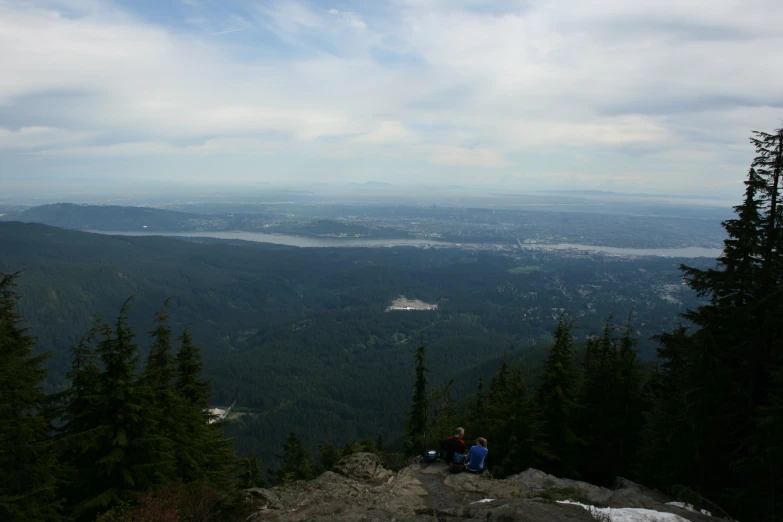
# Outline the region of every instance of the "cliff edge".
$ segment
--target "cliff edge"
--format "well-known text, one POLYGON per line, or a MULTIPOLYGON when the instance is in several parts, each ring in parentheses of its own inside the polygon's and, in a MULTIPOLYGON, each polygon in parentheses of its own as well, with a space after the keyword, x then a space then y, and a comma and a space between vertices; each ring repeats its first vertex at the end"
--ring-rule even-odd
POLYGON ((357 453, 343 458, 332 471, 324 473, 312 481, 299 481, 272 488, 255 488, 247 491, 257 510, 248 520, 255 521, 429 521, 444 520, 455 521, 589 522, 597 520, 604 522, 715 522, 721 520, 626 479, 618 479, 613 490, 574 480, 560 479, 534 469, 503 479, 465 473, 450 474, 444 463, 415 463, 395 473, 384 468, 376 455, 369 453, 357 453))

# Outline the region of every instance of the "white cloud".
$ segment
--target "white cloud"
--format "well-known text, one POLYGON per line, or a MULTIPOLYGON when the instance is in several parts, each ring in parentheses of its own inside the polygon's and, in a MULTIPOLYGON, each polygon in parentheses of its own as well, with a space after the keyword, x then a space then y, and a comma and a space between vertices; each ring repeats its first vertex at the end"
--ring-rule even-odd
POLYGON ((367 25, 361 17, 355 13, 351 12, 342 12, 334 8, 330 8, 328 12, 331 16, 337 17, 344 23, 356 29, 361 30, 365 30, 367 27, 367 25))
MULTIPOLYGON (((320 161, 322 157, 360 159, 400 158, 419 164, 425 175, 431 165, 466 166, 518 173, 529 155, 549 154, 570 160, 551 169, 592 177, 599 166, 610 177, 626 182, 627 170, 620 158, 625 152, 653 159, 645 169, 630 175, 642 178, 658 168, 656 183, 679 182, 687 168, 693 185, 730 182, 750 154, 745 140, 751 128, 770 129, 783 114, 783 32, 773 15, 776 0, 716 0, 706 12, 699 3, 671 0, 630 2, 561 0, 545 3, 413 0, 367 5, 358 13, 293 0, 244 5, 239 11, 193 0, 183 0, 190 23, 171 26, 148 22, 105 0, 0 2, 0 153, 114 157, 133 154, 155 157, 220 154, 292 154, 318 162, 314 173, 340 167, 320 161)), ((431 168, 432 176, 442 176, 442 169, 431 168)))
POLYGON ((479 148, 469 148, 449 146, 432 146, 430 153, 429 160, 437 164, 491 168, 508 166, 508 164, 497 151, 492 149, 483 147, 479 148))

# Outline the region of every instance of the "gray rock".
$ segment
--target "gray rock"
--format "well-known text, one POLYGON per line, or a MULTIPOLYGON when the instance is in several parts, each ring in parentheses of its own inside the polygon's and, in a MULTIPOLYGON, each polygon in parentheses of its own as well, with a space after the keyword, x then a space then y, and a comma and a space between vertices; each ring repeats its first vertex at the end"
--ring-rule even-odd
POLYGON ((389 478, 393 473, 383 467, 380 459, 377 455, 370 453, 356 453, 343 458, 334 466, 334 471, 340 474, 358 481, 382 481, 389 478))
POLYGON ((344 457, 335 468, 336 472, 327 472, 309 482, 299 481, 270 489, 256 488, 247 491, 248 498, 260 509, 247 520, 260 521, 270 520, 282 522, 327 521, 344 521, 348 522, 393 520, 415 522, 453 520, 469 521, 574 522, 594 520, 588 511, 578 506, 558 503, 554 501, 569 499, 584 503, 615 508, 643 508, 676 514, 692 522, 715 522, 719 519, 665 504, 671 500, 667 496, 626 479, 618 479, 613 490, 574 480, 559 479, 534 468, 500 481, 484 475, 450 474, 444 464, 414 464, 394 473, 383 468, 377 456, 365 452, 344 457), (490 502, 475 502, 481 499, 494 499, 490 502))

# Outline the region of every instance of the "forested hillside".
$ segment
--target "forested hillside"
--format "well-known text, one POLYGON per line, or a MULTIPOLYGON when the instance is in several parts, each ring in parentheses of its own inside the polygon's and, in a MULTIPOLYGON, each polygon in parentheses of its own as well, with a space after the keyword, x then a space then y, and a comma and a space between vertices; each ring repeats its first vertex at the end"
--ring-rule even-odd
POLYGON ((80 205, 68 203, 61 203, 38 206, 23 211, 17 218, 21 221, 38 223, 73 229, 85 229, 119 231, 174 231, 192 227, 197 224, 200 219, 198 215, 168 210, 146 207, 136 207, 109 205, 80 205))
POLYGON ((155 237, 115 237, 77 232, 39 225, 8 222, 0 224, 0 271, 19 272, 20 308, 41 348, 52 351, 48 388, 59 389, 68 364, 68 350, 91 325, 92 314, 113 318, 128 295, 136 295, 128 316, 143 332, 152 328, 153 315, 169 297, 172 327, 179 330, 189 325, 195 340, 205 350, 205 373, 215 379, 213 403, 250 410, 233 429, 244 452, 259 448, 267 461, 274 461, 275 448, 290 427, 303 434, 310 445, 321 441, 311 431, 330 433, 336 442, 382 433, 390 440, 401 433, 400 419, 411 379, 413 349, 422 340, 431 348, 433 382, 441 383, 456 375, 455 398, 473 391, 479 375, 490 376, 504 354, 542 359, 532 348, 547 345, 560 310, 567 309, 577 317, 576 336, 582 343, 589 331, 598 331, 610 312, 622 317, 635 308, 644 357, 652 358, 654 346, 648 337, 676 325, 680 313, 697 302, 694 294, 683 289, 677 260, 661 258, 627 259, 586 254, 523 252, 511 255, 455 249, 367 248, 302 249, 250 243, 195 242, 155 237), (400 294, 441 305, 436 312, 385 312, 387 305, 400 294))

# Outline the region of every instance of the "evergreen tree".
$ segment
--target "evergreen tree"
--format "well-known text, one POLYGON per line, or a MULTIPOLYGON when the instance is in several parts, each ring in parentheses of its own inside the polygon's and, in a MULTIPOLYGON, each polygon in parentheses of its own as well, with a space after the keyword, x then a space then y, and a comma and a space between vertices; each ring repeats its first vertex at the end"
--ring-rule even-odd
MULTIPOLYGON (((78 419, 66 418, 68 428, 66 438, 83 437, 85 441, 74 460, 85 465, 77 466, 71 490, 72 511, 76 519, 88 519, 122 502, 131 501, 144 491, 166 484, 171 478, 168 472, 171 459, 163 439, 156 433, 158 422, 154 415, 154 398, 150 388, 137 378, 135 371, 138 360, 137 346, 134 342, 135 336, 127 320, 130 298, 123 305, 113 329, 106 325, 101 326, 100 334, 103 338, 97 346, 96 353, 103 369, 92 384, 97 385, 97 393, 88 391, 85 395, 88 399, 93 398, 92 411, 80 414, 78 419), (95 421, 96 425, 79 425, 79 419, 95 421), (85 433, 73 431, 80 428, 86 428, 85 433)), ((67 411, 74 412, 70 406, 67 411)))
POLYGON ((455 380, 451 379, 444 387, 433 391, 429 400, 429 403, 434 411, 430 425, 427 428, 427 436, 425 439, 425 444, 426 448, 438 448, 444 439, 454 431, 455 427, 459 424, 457 416, 457 411, 451 395, 451 389, 455 380))
POLYGON ((190 443, 182 428, 185 423, 183 417, 187 410, 183 409, 183 405, 174 388, 175 362, 172 352, 171 337, 172 333, 168 323, 168 299, 164 304, 163 309, 156 314, 156 328, 150 332, 152 343, 149 350, 145 371, 139 381, 149 388, 152 394, 152 403, 149 407, 151 412, 156 418, 155 435, 161 448, 170 456, 165 463, 165 469, 159 470, 172 479, 176 473, 176 460, 174 455, 177 448, 190 443))
POLYGON ((429 418, 429 395, 427 373, 427 369, 425 365, 426 347, 422 345, 417 348, 416 355, 416 380, 414 386, 414 394, 412 400, 412 404, 406 424, 407 437, 405 442, 406 452, 410 455, 417 455, 424 451, 425 440, 429 418))
POLYGON ((337 446, 328 440, 318 446, 319 450, 318 469, 320 473, 331 470, 343 456, 343 454, 337 446))
POLYGON ((583 384, 579 399, 579 414, 578 433, 587 446, 587 451, 582 452, 580 472, 587 480, 603 485, 610 485, 617 476, 628 475, 633 471, 640 433, 644 424, 641 369, 637 360, 636 342, 630 316, 619 338, 615 338, 615 330, 609 318, 599 339, 589 339, 586 354, 583 384))
POLYGON ((577 477, 577 450, 581 441, 574 432, 576 381, 576 375, 573 367, 572 344, 572 333, 573 323, 564 313, 560 318, 556 328, 554 343, 544 364, 544 371, 538 393, 538 399, 544 424, 544 431, 553 459, 546 465, 546 469, 557 476, 566 477, 577 477))
POLYGON ((290 431, 285 441, 283 448, 283 454, 280 458, 282 462, 281 466, 274 472, 278 484, 288 483, 297 480, 309 480, 313 478, 313 469, 310 457, 301 439, 292 431, 290 431))
POLYGON ((530 467, 543 467, 544 463, 553 460, 543 433, 544 426, 533 395, 528 390, 521 366, 508 366, 505 361, 499 372, 498 378, 494 379, 486 403, 487 431, 475 434, 487 438, 492 447, 489 460, 492 464, 493 474, 501 477, 521 472, 530 467))
POLYGON ((479 382, 472 414, 473 414, 473 425, 479 427, 484 427, 486 420, 486 416, 484 384, 483 378, 479 376, 479 382))
POLYGON ((55 476, 56 456, 53 445, 47 438, 51 429, 51 414, 41 388, 47 373, 43 366, 48 355, 33 355, 35 341, 21 324, 22 318, 17 311, 18 296, 14 291, 14 275, 0 273, 0 519, 20 521, 47 521, 59 519, 59 503, 55 489, 55 476))
POLYGON ((240 463, 233 449, 232 441, 223 436, 221 425, 209 414, 209 401, 211 381, 203 379, 201 374, 203 365, 201 352, 193 343, 189 331, 185 330, 179 339, 180 347, 176 356, 177 367, 174 386, 182 412, 179 430, 182 432, 183 443, 177 445, 176 452, 178 475, 186 482, 201 480, 207 480, 223 495, 235 494, 234 481, 237 467, 240 463))
POLYGON ((659 467, 667 472, 669 483, 677 483, 702 496, 727 505, 740 519, 771 520, 780 515, 779 503, 771 491, 780 478, 767 467, 767 459, 774 461, 777 435, 771 435, 770 428, 776 429, 775 415, 777 395, 774 377, 781 369, 783 295, 781 291, 783 205, 781 201, 781 174, 783 170, 783 128, 771 133, 755 132, 751 140, 757 152, 745 183, 745 196, 741 205, 735 207, 736 217, 723 223, 728 236, 717 267, 707 271, 683 266, 688 284, 710 301, 685 314, 697 327, 690 336, 680 333, 663 337, 659 355, 662 361, 662 400, 645 431, 644 460, 656 454, 649 441, 662 441, 673 450, 671 454, 659 454, 659 467), (672 426, 665 420, 683 415, 683 427, 672 426))
POLYGON ((737 462, 737 468, 747 473, 750 481, 737 499, 744 512, 757 514, 759 522, 775 522, 783 520, 783 462, 783 369, 779 369, 773 380, 773 391, 767 404, 759 409, 755 419, 756 425, 748 456, 737 462))
POLYGON ((177 394, 183 398, 188 406, 201 412, 204 422, 209 421, 209 410, 208 412, 211 381, 202 379, 203 362, 200 351, 193 343, 189 330, 185 329, 179 339, 180 347, 176 356, 177 371, 175 379, 177 394))
POLYGON ((260 458, 256 452, 254 452, 249 456, 243 459, 242 460, 243 470, 240 476, 239 483, 240 487, 246 489, 258 487, 266 487, 266 484, 261 474, 261 470, 259 462, 260 458))

